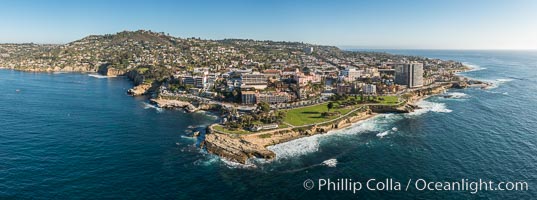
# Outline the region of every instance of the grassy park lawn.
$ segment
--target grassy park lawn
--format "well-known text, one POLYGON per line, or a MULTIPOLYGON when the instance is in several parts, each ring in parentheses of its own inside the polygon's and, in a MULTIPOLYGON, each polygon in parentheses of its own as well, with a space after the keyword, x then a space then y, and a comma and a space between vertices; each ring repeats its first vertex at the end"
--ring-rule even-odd
MULTIPOLYGON (((339 117, 338 115, 334 116, 324 117, 321 114, 328 111, 327 104, 329 103, 325 103, 312 106, 304 107, 288 110, 284 121, 292 125, 297 126, 318 123, 330 120, 339 117)), ((349 107, 350 108, 334 108, 329 111, 332 112, 340 112, 342 116, 347 113, 353 109, 349 107)), ((333 107, 337 107, 337 103, 336 105, 333 107)))
MULTIPOLYGON (((247 130, 243 129, 231 130, 221 125, 215 125, 213 128, 218 131, 228 134, 245 134, 254 133, 254 132, 247 130)), ((288 125, 284 124, 279 124, 278 129, 286 128, 290 127, 288 125)), ((258 124, 260 125, 263 123, 259 122, 255 122, 254 124, 258 124)))
POLYGON ((377 101, 381 104, 393 105, 399 103, 398 98, 397 96, 379 96, 377 99, 377 101))
POLYGON ((220 125, 215 125, 213 128, 218 131, 223 132, 229 134, 247 134, 252 132, 250 132, 242 129, 234 130, 230 130, 220 125))

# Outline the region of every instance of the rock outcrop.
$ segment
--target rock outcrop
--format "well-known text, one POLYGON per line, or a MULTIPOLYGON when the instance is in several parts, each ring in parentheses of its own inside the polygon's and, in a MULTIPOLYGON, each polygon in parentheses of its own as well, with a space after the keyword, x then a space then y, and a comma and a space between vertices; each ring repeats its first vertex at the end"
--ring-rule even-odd
POLYGON ((122 70, 112 67, 111 66, 107 64, 102 64, 104 65, 99 66, 98 72, 99 74, 111 77, 122 76, 126 73, 124 70, 122 70))
POLYGON ((198 109, 198 108, 193 105, 189 102, 188 102, 177 100, 162 99, 158 98, 159 99, 151 99, 150 101, 153 103, 157 104, 158 107, 163 108, 182 108, 186 110, 188 112, 194 112, 200 109, 198 109))
POLYGON ((205 140, 203 144, 207 151, 211 153, 222 157, 234 162, 243 163, 247 163, 248 159, 254 157, 268 159, 272 159, 275 157, 275 153, 269 150, 262 146, 258 146, 243 139, 235 138, 230 135, 224 134, 207 134, 205 140))
POLYGON ((350 126, 354 123, 374 116, 369 110, 367 110, 337 121, 331 122, 321 126, 312 126, 297 128, 289 128, 279 129, 243 135, 232 135, 215 131, 212 125, 207 128, 207 133, 203 142, 202 146, 209 152, 235 162, 237 162, 245 164, 251 158, 258 158, 271 159, 275 158, 276 154, 265 147, 317 134, 327 133, 328 131, 342 128, 350 126))
POLYGON ((149 84, 141 84, 132 88, 127 91, 128 94, 134 96, 138 96, 147 94, 152 85, 149 84))

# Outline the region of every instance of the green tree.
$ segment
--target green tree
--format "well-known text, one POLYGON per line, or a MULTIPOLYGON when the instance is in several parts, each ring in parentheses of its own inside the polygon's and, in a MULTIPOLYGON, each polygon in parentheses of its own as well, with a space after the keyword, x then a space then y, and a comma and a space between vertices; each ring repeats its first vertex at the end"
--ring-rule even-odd
POLYGON ((407 101, 409 101, 411 99, 412 95, 413 94, 407 93, 406 93, 401 96, 407 101))
POLYGON ((333 102, 329 102, 327 105, 328 111, 329 113, 330 109, 332 109, 334 107, 334 103, 333 102))
POLYGON ((264 102, 260 102, 259 104, 258 102, 258 106, 257 104, 259 111, 260 109, 263 113, 267 113, 270 112, 270 105, 268 103, 264 102))

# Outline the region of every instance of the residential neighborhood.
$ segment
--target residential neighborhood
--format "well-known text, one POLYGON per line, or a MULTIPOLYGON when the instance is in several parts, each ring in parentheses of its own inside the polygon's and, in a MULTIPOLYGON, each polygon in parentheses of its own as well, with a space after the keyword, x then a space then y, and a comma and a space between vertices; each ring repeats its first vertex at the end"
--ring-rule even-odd
MULTIPOLYGON (((367 103, 372 104, 385 102, 389 99, 396 103, 404 101, 403 93, 430 86, 436 83, 446 83, 459 80, 455 73, 468 69, 461 62, 410 56, 393 55, 386 53, 342 50, 336 47, 316 45, 297 42, 260 41, 239 39, 207 40, 196 38, 178 38, 165 33, 140 30, 103 35, 94 35, 63 45, 19 44, 0 44, 0 65, 8 68, 26 71, 45 72, 83 72, 98 73, 108 76, 126 76, 134 82, 135 87, 128 92, 133 95, 148 95, 151 99, 178 100, 198 105, 189 107, 191 112, 204 105, 217 106, 222 112, 223 124, 232 130, 253 127, 252 130, 261 130, 257 124, 268 124, 262 121, 283 125, 284 115, 277 110, 293 109, 310 106, 325 106, 329 102, 336 102, 338 106, 367 103), (264 117, 272 116, 274 120, 255 119, 244 124, 243 116, 260 112, 263 106, 267 107, 264 117), (235 126, 241 122, 243 126, 235 126)), ((269 124, 265 127, 276 127, 269 124)))

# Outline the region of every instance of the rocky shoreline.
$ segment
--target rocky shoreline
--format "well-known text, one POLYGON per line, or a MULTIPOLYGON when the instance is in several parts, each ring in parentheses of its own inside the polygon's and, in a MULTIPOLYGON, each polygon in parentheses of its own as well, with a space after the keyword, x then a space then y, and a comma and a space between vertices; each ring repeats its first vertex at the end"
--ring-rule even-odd
POLYGON ((303 128, 291 128, 279 129, 243 135, 233 135, 222 133, 220 133, 213 128, 215 124, 208 127, 207 128, 205 139, 201 144, 201 148, 205 148, 210 153, 217 155, 230 161, 245 164, 252 158, 260 158, 270 160, 276 157, 275 153, 267 149, 266 147, 313 135, 327 133, 327 132, 348 127, 355 123, 368 119, 376 115, 377 114, 366 111, 366 112, 357 113, 357 115, 320 126, 314 126, 303 128))
POLYGON ((222 133, 214 128, 218 124, 214 124, 207 127, 205 139, 201 144, 201 148, 205 148, 208 152, 219 156, 227 160, 243 164, 247 164, 251 158, 260 158, 270 160, 276 157, 275 153, 267 149, 266 147, 317 134, 323 134, 332 131, 338 130, 349 127, 355 124, 371 118, 381 113, 407 113, 412 112, 416 109, 420 109, 414 103, 431 96, 445 92, 448 89, 453 88, 454 84, 450 83, 446 83, 433 87, 420 89, 410 92, 411 96, 408 101, 401 105, 391 106, 370 106, 362 112, 357 112, 336 121, 320 125, 315 125, 297 128, 285 128, 242 135, 222 133))
MULTIPOLYGON (((201 148, 205 148, 208 152, 234 162, 245 164, 252 158, 261 158, 269 160, 276 157, 275 153, 267 149, 267 147, 297 139, 336 130, 342 129, 375 116, 380 113, 407 113, 419 108, 413 103, 433 95, 442 93, 451 88, 479 87, 485 88, 491 85, 485 82, 474 80, 461 81, 445 83, 441 83, 436 86, 417 89, 405 92, 411 95, 404 104, 395 106, 379 105, 369 105, 365 111, 355 113, 339 120, 318 126, 314 125, 306 127, 296 128, 284 128, 242 135, 235 135, 222 133, 214 129, 215 124, 208 126, 206 130, 205 140, 200 144, 201 148)), ((80 68, 67 68, 61 69, 41 68, 37 69, 15 69, 16 70, 32 72, 65 72, 98 73, 109 77, 126 76, 133 81, 136 86, 128 90, 128 94, 135 96, 142 95, 147 95, 154 88, 152 84, 144 83, 144 78, 134 71, 125 73, 111 68, 101 68, 98 70, 92 70, 80 68)), ((158 107, 168 109, 181 108, 188 112, 195 112, 199 110, 207 110, 211 106, 196 106, 189 102, 179 100, 160 98, 150 99, 150 102, 157 105, 158 107)))
POLYGON ((157 99, 150 99, 150 102, 156 104, 158 107, 167 109, 178 108, 182 108, 186 111, 189 112, 195 112, 199 110, 201 110, 200 109, 189 102, 177 100, 165 99, 159 98, 155 98, 157 99))

